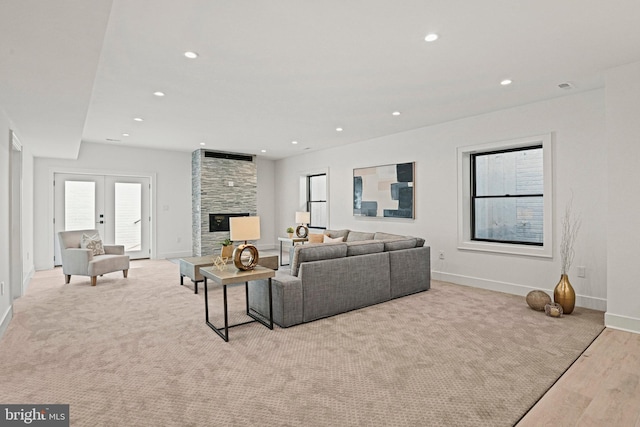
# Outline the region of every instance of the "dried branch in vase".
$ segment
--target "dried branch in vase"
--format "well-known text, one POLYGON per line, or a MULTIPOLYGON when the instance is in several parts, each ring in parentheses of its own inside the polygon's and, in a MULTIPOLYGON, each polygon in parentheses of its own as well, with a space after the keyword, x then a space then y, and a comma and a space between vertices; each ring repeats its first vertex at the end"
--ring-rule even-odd
POLYGON ((562 237, 560 249, 561 261, 561 274, 567 274, 573 262, 575 253, 574 248, 574 244, 578 234, 581 224, 581 219, 574 216, 572 209, 573 196, 567 204, 562 222, 562 237))

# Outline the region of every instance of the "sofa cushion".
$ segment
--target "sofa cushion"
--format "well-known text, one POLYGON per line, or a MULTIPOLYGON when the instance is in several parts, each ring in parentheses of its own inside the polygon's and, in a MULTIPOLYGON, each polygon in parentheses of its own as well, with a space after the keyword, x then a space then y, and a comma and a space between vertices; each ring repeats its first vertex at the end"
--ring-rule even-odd
POLYGON ((324 234, 332 238, 342 237, 345 240, 349 233, 349 229, 343 229, 341 230, 325 230, 324 234))
POLYGON ((417 243, 417 238, 405 238, 400 240, 388 240, 384 241, 384 251, 393 251, 406 249, 415 248, 417 243))
POLYGON ((400 235, 382 232, 376 232, 374 236, 374 240, 394 240, 405 239, 407 236, 400 235))
POLYGON ((317 244, 299 245, 295 246, 291 262, 291 276, 298 276, 300 264, 304 262, 346 257, 347 251, 347 243, 336 243, 334 244, 317 244))
POLYGON ((372 233, 366 232, 350 231, 346 239, 347 242, 362 241, 369 240, 373 240, 375 233, 371 232, 372 233))
POLYGON ((363 255, 382 252, 384 251, 384 243, 380 241, 370 240, 363 241, 347 242, 347 256, 352 256, 363 255))

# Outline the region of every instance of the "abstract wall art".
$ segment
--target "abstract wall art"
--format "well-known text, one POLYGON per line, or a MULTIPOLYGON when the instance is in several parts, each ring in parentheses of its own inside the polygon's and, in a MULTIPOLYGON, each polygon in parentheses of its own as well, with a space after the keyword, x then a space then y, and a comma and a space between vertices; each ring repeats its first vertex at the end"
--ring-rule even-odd
POLYGON ((354 169, 353 176, 353 216, 405 218, 414 218, 414 182, 415 162, 405 163, 354 169))

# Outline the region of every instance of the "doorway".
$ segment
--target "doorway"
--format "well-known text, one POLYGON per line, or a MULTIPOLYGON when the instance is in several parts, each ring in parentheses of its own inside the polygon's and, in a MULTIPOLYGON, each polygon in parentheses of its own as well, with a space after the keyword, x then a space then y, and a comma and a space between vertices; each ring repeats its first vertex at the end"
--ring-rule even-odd
MULTIPOLYGON (((58 231, 97 229, 105 244, 113 244, 124 245, 126 254, 132 259, 150 258, 150 177, 98 175, 57 173, 54 176, 54 228, 56 235, 58 231)), ((55 246, 54 265, 61 265, 59 242, 55 237, 55 246)))

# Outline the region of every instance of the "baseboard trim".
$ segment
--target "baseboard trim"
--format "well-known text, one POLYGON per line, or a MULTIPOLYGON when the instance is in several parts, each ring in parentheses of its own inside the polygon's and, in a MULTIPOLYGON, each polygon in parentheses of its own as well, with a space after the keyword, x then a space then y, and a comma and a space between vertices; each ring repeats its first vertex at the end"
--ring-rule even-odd
POLYGON ((609 313, 605 313, 605 326, 610 328, 633 333, 640 334, 640 319, 626 316, 609 313))
POLYGON ((12 306, 9 306, 3 315, 2 319, 0 322, 0 339, 3 336, 12 318, 13 313, 12 312, 12 306))
MULTIPOLYGON (((432 271, 432 279, 439 280, 461 285, 480 288, 522 296, 526 296, 531 290, 543 290, 553 297, 553 288, 549 289, 535 288, 528 286, 506 282, 496 281, 473 277, 436 271, 432 271)), ((601 311, 606 311, 607 305, 606 299, 582 295, 576 295, 576 306, 601 311)))
POLYGON ((35 269, 33 265, 32 265, 30 270, 26 276, 24 277, 22 290, 23 288, 23 294, 21 295, 25 295, 27 291, 29 284, 35 273, 35 269))

